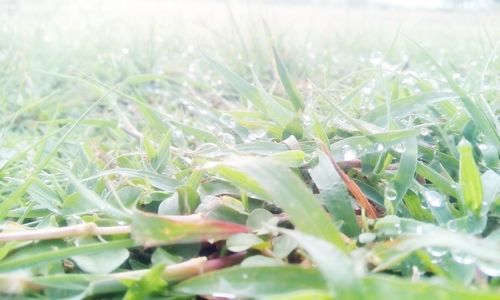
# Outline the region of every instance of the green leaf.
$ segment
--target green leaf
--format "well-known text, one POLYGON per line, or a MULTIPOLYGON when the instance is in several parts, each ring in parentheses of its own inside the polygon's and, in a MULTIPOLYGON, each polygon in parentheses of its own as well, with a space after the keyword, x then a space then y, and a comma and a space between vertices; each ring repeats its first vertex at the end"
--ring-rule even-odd
POLYGON ((132 224, 131 233, 134 240, 139 243, 149 246, 170 244, 177 243, 189 243, 203 241, 211 239, 221 239, 236 233, 248 232, 248 228, 244 226, 237 224, 220 221, 204 219, 197 215, 187 216, 160 216, 152 214, 135 211, 132 218, 132 224))
POLYGON ((158 149, 154 155, 151 160, 151 164, 154 169, 159 173, 163 172, 168 162, 170 156, 171 136, 171 131, 168 131, 163 138, 158 149))
MULTIPOLYGON (((90 254, 82 255, 77 255, 70 257, 77 265, 81 269, 86 273, 99 274, 106 274, 111 272, 117 268, 125 262, 129 257, 129 252, 126 248, 116 249, 104 251, 95 252, 90 254)), ((96 241, 94 238, 89 240, 79 240, 79 245, 84 245, 89 244, 96 241)))
POLYGON ((430 222, 434 219, 433 218, 430 212, 426 210, 422 207, 421 200, 418 196, 418 195, 412 192, 408 192, 410 193, 407 193, 403 200, 410 215, 413 218, 420 221, 425 221, 430 222))
POLYGON ((66 244, 59 241, 41 242, 24 249, 16 252, 0 262, 0 271, 4 271, 21 268, 32 267, 39 264, 58 260, 77 255, 83 255, 103 251, 127 248, 135 246, 135 243, 129 239, 124 239, 122 240, 94 243, 77 246, 67 246, 66 244))
MULTIPOLYGON (((412 219, 400 218, 393 216, 389 216, 378 220, 375 226, 377 233, 389 236, 400 235, 400 237, 390 241, 386 241, 378 243, 373 247, 372 253, 382 261, 375 270, 379 271, 388 268, 397 264, 404 258, 417 250, 427 248, 442 248, 450 251, 454 251, 466 253, 480 260, 491 264, 500 265, 500 258, 496 254, 500 249, 500 245, 497 243, 459 232, 444 229, 435 225, 423 223, 412 219)), ((457 224, 452 227, 459 227, 453 230, 465 230, 457 224)))
POLYGON ((407 191, 413 181, 416 169, 417 164, 418 152, 418 144, 416 138, 413 138, 405 143, 405 150, 402 155, 400 161, 397 173, 393 181, 394 187, 396 191, 397 195, 394 201, 394 207, 396 211, 407 191))
POLYGON ((367 151, 378 151, 374 146, 374 142, 380 144, 385 147, 389 147, 400 143, 416 137, 419 133, 413 129, 405 129, 403 130, 394 130, 381 133, 372 134, 361 136, 356 136, 343 139, 331 145, 332 152, 337 152, 342 151, 343 147, 349 146, 353 148, 367 149, 367 151))
POLYGON ((274 98, 274 97, 267 92, 265 90, 255 73, 253 73, 254 79, 256 83, 258 91, 260 96, 263 101, 263 104, 261 108, 273 121, 277 123, 283 128, 289 123, 293 115, 277 101, 274 98))
POLYGON ((329 145, 330 143, 326 132, 324 128, 321 123, 316 116, 313 116, 312 121, 312 130, 313 132, 315 137, 322 141, 325 145, 329 145))
POLYGON ((61 200, 55 191, 39 180, 37 178, 33 183, 28 189, 28 193, 33 200, 35 202, 40 204, 44 207, 57 214, 60 214, 61 212, 59 208, 61 200))
POLYGON ((458 195, 455 187, 455 183, 442 175, 430 167, 419 161, 417 161, 417 165, 416 172, 423 177, 433 183, 436 188, 441 191, 447 194, 456 198, 458 195))
POLYGON ((141 300, 152 294, 161 292, 167 286, 167 282, 161 278, 165 267, 162 263, 154 266, 142 277, 138 280, 130 281, 123 281, 129 287, 123 299, 126 300, 141 300))
POLYGON ((443 283, 427 281, 411 281, 394 276, 382 275, 371 275, 363 279, 363 290, 365 295, 369 295, 369 299, 378 300, 384 300, 388 299, 388 294, 401 300, 419 300, 423 299, 434 300, 445 300, 449 299, 460 300, 493 300, 498 299, 498 291, 490 290, 485 290, 467 289, 461 286, 449 282, 443 283))
POLYGON ((226 241, 226 248, 233 252, 239 252, 247 250, 256 246, 265 242, 260 238, 254 234, 248 233, 242 233, 234 235, 233 235, 229 237, 226 241))
POLYGON ((182 214, 186 215, 193 214, 196 209, 200 203, 200 198, 196 190, 189 186, 182 186, 177 188, 178 198, 178 202, 181 215, 182 214))
POLYGON ((103 199, 94 191, 90 189, 86 186, 77 178, 72 174, 66 171, 66 175, 69 180, 76 188, 82 197, 93 205, 95 209, 107 214, 110 216, 121 219, 128 219, 129 215, 125 212, 120 209, 113 206, 103 199))
POLYGON ((302 138, 304 134, 304 130, 302 120, 297 116, 291 120, 286 126, 283 132, 282 137, 281 139, 284 140, 291 136, 293 136, 298 140, 302 138))
MULTIPOLYGON (((402 118, 407 116, 413 113, 427 108, 428 105, 434 104, 451 98, 455 96, 455 94, 451 92, 431 92, 427 93, 413 95, 395 100, 391 101, 391 115, 395 117, 402 118)), ((364 114, 362 119, 376 124, 383 125, 386 120, 385 111, 386 113, 387 107, 385 103, 364 114)))
POLYGON ((304 250, 307 251, 317 266, 326 282, 331 293, 335 295, 335 298, 342 299, 362 299, 362 296, 359 281, 355 273, 353 263, 350 258, 345 253, 329 243, 321 239, 301 233, 297 231, 287 230, 281 230, 285 234, 295 239, 304 250))
POLYGON ((471 144, 463 138, 458 147, 460 158, 459 183, 462 201, 469 210, 476 214, 480 213, 483 197, 483 189, 480 174, 473 156, 471 144))
POLYGON ((324 239, 334 244, 344 251, 345 246, 338 230, 319 203, 314 197, 299 177, 293 173, 290 169, 279 164, 267 158, 249 157, 236 157, 227 160, 214 166, 215 171, 221 176, 239 187, 246 190, 283 208, 288 214, 292 222, 300 230, 304 232, 324 239))
POLYGON ((283 60, 279 54, 274 46, 272 48, 275 61, 279 76, 282 84, 285 89, 292 104, 296 111, 304 110, 305 106, 302 98, 296 87, 293 83, 290 76, 285 64, 284 64, 283 60))
POLYGON ((355 218, 354 210, 352 206, 352 200, 341 178, 336 171, 327 155, 321 151, 317 151, 318 163, 309 170, 309 172, 329 212, 335 219, 343 222, 341 229, 348 236, 353 237, 359 234, 360 230, 355 218))
POLYGON ((305 154, 303 151, 299 150, 289 150, 291 151, 286 151, 278 153, 272 154, 268 157, 271 159, 285 166, 291 167, 292 168, 296 168, 302 166, 305 162, 305 154))
POLYGON ((229 295, 233 298, 260 298, 266 296, 276 295, 290 293, 305 290, 326 290, 326 284, 320 273, 313 269, 308 269, 297 266, 287 265, 288 266, 250 267, 235 267, 205 274, 187 280, 175 286, 174 290, 178 292, 194 295, 217 296, 229 295))
POLYGON ((133 178, 142 179, 149 181, 151 185, 163 191, 170 192, 174 192, 180 184, 180 182, 173 178, 145 171, 126 168, 116 168, 107 170, 106 170, 94 176, 84 179, 87 180, 91 180, 96 178, 103 177, 111 175, 120 175, 129 177, 133 178))
POLYGON ((491 170, 487 170, 481 177, 483 189, 483 210, 482 212, 485 216, 489 210, 491 206, 496 200, 500 190, 500 175, 491 170))
POLYGON ((244 97, 253 103, 259 110, 263 112, 267 111, 267 108, 265 104, 262 100, 260 96, 259 90, 254 86, 238 75, 225 66, 216 61, 209 56, 205 55, 204 57, 211 66, 220 74, 244 97))

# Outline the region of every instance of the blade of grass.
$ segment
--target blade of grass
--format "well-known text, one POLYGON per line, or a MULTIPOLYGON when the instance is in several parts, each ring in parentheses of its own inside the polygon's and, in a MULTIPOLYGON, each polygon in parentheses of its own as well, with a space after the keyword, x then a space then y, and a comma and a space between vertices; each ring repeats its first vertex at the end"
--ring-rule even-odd
POLYGON ((305 107, 304 102, 301 96, 293 82, 286 66, 284 63, 282 58, 279 54, 274 45, 272 49, 277 70, 282 84, 292 104, 296 111, 303 110, 305 107))
POLYGON ((293 173, 290 169, 279 164, 267 158, 247 157, 234 157, 213 166, 214 170, 222 177, 239 187, 279 206, 288 214, 292 222, 299 230, 326 240, 332 243, 342 250, 346 249, 340 233, 318 201, 314 197, 299 177, 293 173))
POLYGON ((463 139, 458 146, 458 150, 460 155, 460 159, 459 182, 461 198, 466 207, 473 213, 478 214, 481 209, 483 198, 483 189, 480 174, 473 156, 472 149, 472 145, 467 140, 463 139))

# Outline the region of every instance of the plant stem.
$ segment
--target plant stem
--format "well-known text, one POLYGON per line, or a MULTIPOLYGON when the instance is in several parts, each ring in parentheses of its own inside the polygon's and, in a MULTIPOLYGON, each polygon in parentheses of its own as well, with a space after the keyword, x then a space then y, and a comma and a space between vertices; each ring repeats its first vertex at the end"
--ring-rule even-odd
POLYGON ((47 240, 56 239, 60 239, 72 237, 93 236, 117 235, 118 234, 129 234, 131 229, 129 225, 102 227, 97 226, 95 223, 85 223, 77 225, 59 228, 49 228, 8 232, 4 232, 0 233, 0 242, 19 241, 47 240))

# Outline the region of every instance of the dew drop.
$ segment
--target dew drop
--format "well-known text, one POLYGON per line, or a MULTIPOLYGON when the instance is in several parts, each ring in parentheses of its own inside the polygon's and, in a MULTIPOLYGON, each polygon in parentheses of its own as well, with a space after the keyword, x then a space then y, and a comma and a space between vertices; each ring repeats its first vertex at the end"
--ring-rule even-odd
POLYGON ((487 150, 488 148, 489 147, 485 144, 479 144, 477 145, 480 150, 483 151, 487 150))
POLYGON ((387 186, 384 191, 384 196, 386 200, 392 201, 396 200, 397 196, 397 192, 396 191, 393 187, 389 186, 387 186))
POLYGON ((424 192, 424 197, 429 205, 433 207, 439 207, 443 206, 444 202, 443 196, 441 194, 436 191, 430 190, 428 190, 424 192))
POLYGON ((427 136, 431 134, 433 132, 428 128, 424 127, 420 129, 420 134, 423 136, 427 136))
POLYGON ((371 54, 369 60, 371 64, 377 66, 381 64, 383 59, 383 54, 381 52, 377 51, 372 53, 371 54))
POLYGON ((216 128, 218 126, 214 125, 216 124, 210 123, 206 125, 206 129, 211 132, 213 132, 216 128))
POLYGON ((348 161, 353 160, 357 158, 357 151, 348 145, 342 146, 343 156, 344 161, 348 161))
POLYGON ((363 244, 367 244, 372 242, 376 239, 376 235, 374 233, 368 232, 364 232, 366 233, 361 233, 358 237, 358 241, 363 244))
POLYGON ((251 134, 252 135, 257 139, 262 138, 266 135, 267 131, 267 129, 263 127, 253 127, 255 128, 250 128, 249 130, 251 134))
POLYGON ((494 277, 496 277, 500 276, 500 266, 497 264, 492 263, 488 262, 480 262, 478 265, 479 270, 486 275, 494 277))
POLYGON ((226 293, 214 293, 211 295, 215 298, 228 299, 236 299, 236 296, 232 294, 226 293))
POLYGON ((384 147, 384 145, 380 143, 376 143, 375 146, 376 151, 379 152, 383 151, 384 147))
POLYGON ((442 257, 447 254, 447 249, 443 248, 435 247, 427 247, 426 249, 429 253, 431 255, 434 257, 438 258, 442 257))
POLYGON ((309 117, 311 116, 305 115, 303 117, 303 124, 306 126, 310 126, 312 122, 311 118, 309 117))
POLYGON ((459 226, 457 220, 453 219, 453 220, 448 221, 446 225, 448 230, 452 231, 453 232, 457 232, 459 228, 459 226))
POLYGON ((372 88, 370 87, 366 86, 361 89, 361 93, 366 96, 370 95, 372 92, 372 88))
POLYGON ((180 147, 185 146, 186 143, 185 138, 183 132, 179 129, 177 128, 172 131, 172 137, 174 144, 175 144, 180 147))
POLYGON ((394 148, 394 150, 400 153, 402 153, 406 151, 406 147, 405 143, 401 143, 397 145, 394 148))
POLYGON ((226 114, 225 114, 221 116, 220 119, 224 125, 225 125, 229 128, 235 128, 237 124, 236 125, 236 121, 230 116, 226 114))
POLYGON ((452 251, 451 254, 453 259, 457 262, 465 265, 472 264, 476 262, 476 258, 473 256, 469 254, 462 251, 452 251))
POLYGON ((401 81, 403 85, 411 87, 415 85, 415 79, 412 77, 407 77, 405 78, 401 81))
POLYGON ((397 234, 401 234, 402 232, 401 226, 400 223, 396 223, 395 225, 394 223, 395 233, 397 234))
POLYGON ((219 135, 219 137, 224 145, 225 145, 229 148, 234 148, 236 144, 236 140, 235 140, 234 136, 228 133, 223 133, 219 135))

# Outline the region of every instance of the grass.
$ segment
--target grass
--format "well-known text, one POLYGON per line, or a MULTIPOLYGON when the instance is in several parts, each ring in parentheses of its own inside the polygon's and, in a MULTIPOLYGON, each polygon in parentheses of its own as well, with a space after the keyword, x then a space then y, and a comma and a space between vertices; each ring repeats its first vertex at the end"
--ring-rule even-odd
POLYGON ((424 11, 296 5, 152 2, 118 5, 114 2, 80 1, 62 4, 48 1, 1 3, 0 46, 0 292, 6 297, 62 299, 159 297, 171 299, 213 298, 300 299, 498 299, 500 268, 500 170, 499 157, 500 37, 498 12, 424 11))

